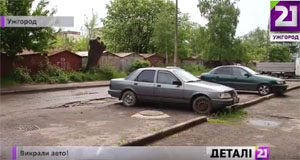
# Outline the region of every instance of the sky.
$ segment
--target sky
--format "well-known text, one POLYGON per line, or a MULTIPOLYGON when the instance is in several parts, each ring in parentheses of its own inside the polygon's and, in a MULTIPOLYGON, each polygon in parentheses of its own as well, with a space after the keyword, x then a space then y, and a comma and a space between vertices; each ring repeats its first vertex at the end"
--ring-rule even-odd
MULTIPOLYGON (((65 30, 80 31, 83 26, 85 20, 85 16, 91 17, 92 9, 98 13, 99 18, 105 18, 107 14, 106 4, 109 4, 111 0, 50 0, 49 8, 56 8, 57 12, 54 16, 74 16, 74 27, 64 28, 62 29, 65 30)), ((240 10, 239 23, 237 27, 236 36, 242 36, 248 33, 258 27, 263 29, 267 29, 268 23, 268 19, 270 12, 270 0, 240 0, 237 4, 237 6, 240 10)), ((198 0, 178 0, 178 6, 181 12, 189 14, 191 21, 204 25, 207 23, 207 20, 201 17, 199 9, 197 8, 198 0)), ((34 5, 35 7, 38 1, 39 0, 35 0, 34 5)), ((100 27, 103 24, 99 24, 100 27)))

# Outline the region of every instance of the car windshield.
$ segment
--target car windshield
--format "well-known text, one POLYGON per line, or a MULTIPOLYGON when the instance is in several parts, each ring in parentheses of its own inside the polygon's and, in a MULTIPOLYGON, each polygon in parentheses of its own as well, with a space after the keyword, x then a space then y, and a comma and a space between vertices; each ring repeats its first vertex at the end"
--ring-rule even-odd
POLYGON ((258 73, 247 67, 243 67, 243 69, 244 69, 249 73, 252 75, 257 75, 258 73))
POLYGON ((182 69, 177 69, 179 70, 174 70, 174 72, 175 74, 186 82, 193 82, 200 81, 200 79, 188 72, 182 69))

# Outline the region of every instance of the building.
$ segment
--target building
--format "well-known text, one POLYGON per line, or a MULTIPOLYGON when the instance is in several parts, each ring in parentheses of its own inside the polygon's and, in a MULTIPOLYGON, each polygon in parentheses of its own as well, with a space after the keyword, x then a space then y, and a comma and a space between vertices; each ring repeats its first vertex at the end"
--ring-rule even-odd
POLYGON ((82 60, 82 67, 86 67, 87 66, 88 58, 88 51, 79 51, 81 52, 76 52, 76 54, 80 56, 82 60))
POLYGON ((76 71, 81 69, 82 67, 82 60, 81 56, 78 55, 70 51, 66 50, 61 50, 63 51, 49 51, 47 55, 50 63, 62 69, 62 70, 69 71, 76 71))
POLYGON ((190 57, 181 59, 181 64, 184 65, 188 64, 199 65, 203 65, 204 62, 199 58, 196 56, 192 56, 190 57))
POLYGON ((143 60, 148 60, 150 62, 151 66, 158 67, 163 66, 165 63, 165 58, 162 58, 164 57, 158 55, 154 53, 146 53, 144 54, 140 54, 140 56, 141 56, 145 59, 143 60))
POLYGON ((24 51, 24 53, 19 54, 18 53, 16 57, 12 58, 13 57, 8 57, 6 54, 2 53, 1 54, 1 66, 0 70, 1 76, 13 71, 14 67, 20 67, 27 68, 30 72, 34 73, 38 72, 41 68, 41 65, 46 63, 46 57, 41 54, 32 52, 33 51, 24 51))
POLYGON ((64 37, 69 38, 73 40, 75 39, 79 39, 81 37, 80 32, 74 31, 63 31, 59 33, 61 34, 60 35, 64 37))
POLYGON ((144 60, 144 58, 138 54, 133 52, 129 53, 116 53, 104 52, 98 62, 98 66, 101 68, 106 67, 108 66, 113 67, 117 70, 122 71, 129 71, 129 70, 131 66, 134 62, 136 60, 144 60))

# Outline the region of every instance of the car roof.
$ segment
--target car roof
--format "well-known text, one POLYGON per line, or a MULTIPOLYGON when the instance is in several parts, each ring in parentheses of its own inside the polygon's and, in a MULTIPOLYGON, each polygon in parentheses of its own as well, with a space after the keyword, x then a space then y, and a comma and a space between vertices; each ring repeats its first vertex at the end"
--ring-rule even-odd
POLYGON ((164 67, 166 68, 160 67, 147 67, 145 68, 141 68, 138 70, 165 70, 169 71, 181 69, 182 68, 176 67, 164 67))

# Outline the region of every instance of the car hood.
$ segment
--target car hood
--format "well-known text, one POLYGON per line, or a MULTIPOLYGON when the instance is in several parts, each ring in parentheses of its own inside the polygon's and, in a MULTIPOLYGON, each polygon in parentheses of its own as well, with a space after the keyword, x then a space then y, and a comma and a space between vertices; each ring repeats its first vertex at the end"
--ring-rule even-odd
POLYGON ((272 80, 276 81, 281 80, 282 80, 282 79, 274 77, 271 76, 258 74, 259 75, 254 75, 255 77, 263 79, 272 80))
POLYGON ((220 84, 204 81, 200 81, 198 82, 192 82, 186 83, 187 86, 192 88, 193 89, 203 89, 203 88, 214 91, 219 92, 224 92, 234 90, 234 89, 220 84))

